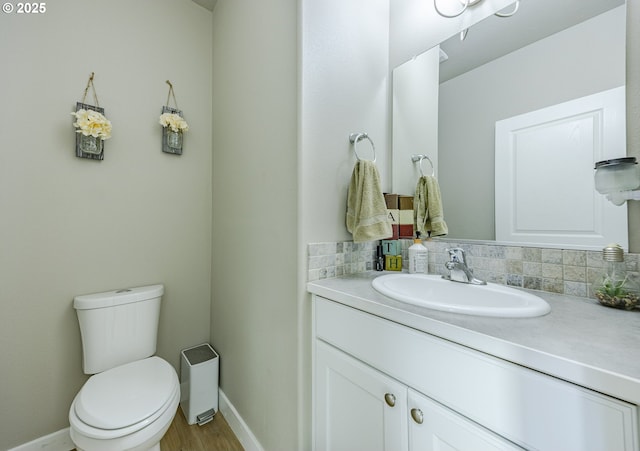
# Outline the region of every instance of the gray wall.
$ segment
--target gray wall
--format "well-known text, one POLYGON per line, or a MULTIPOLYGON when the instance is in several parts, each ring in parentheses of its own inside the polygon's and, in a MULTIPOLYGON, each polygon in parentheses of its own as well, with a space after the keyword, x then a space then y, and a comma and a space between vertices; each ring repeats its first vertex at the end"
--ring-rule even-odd
POLYGON ((213 12, 213 184, 211 342, 221 355, 221 388, 264 449, 298 449, 298 318, 296 293, 298 264, 295 243, 298 227, 297 65, 297 0, 277 0, 266 2, 247 0, 219 0, 213 12))
POLYGON ((46 13, 38 15, 0 14, 0 56, 2 60, 0 128, 0 375, 0 449, 6 449, 68 427, 68 408, 86 378, 82 372, 80 335, 72 300, 74 295, 155 283, 165 284, 159 331, 158 353, 178 368, 180 349, 209 339, 211 210, 211 13, 190 1, 156 0, 93 2, 75 0, 48 1, 46 13), (99 101, 113 125, 113 137, 106 142, 104 162, 75 158, 75 136, 71 113, 82 96, 88 77, 93 70, 99 101), (157 121, 168 92, 167 79, 174 83, 178 103, 192 129, 185 136, 184 154, 179 157, 161 152, 161 127, 157 121))
POLYGON ((487 240, 495 240, 494 221, 494 128, 496 121, 576 98, 624 85, 625 81, 625 38, 624 27, 625 7, 621 6, 609 12, 564 31, 551 36, 441 84, 439 104, 439 136, 440 184, 450 237, 487 240))
MULTIPOLYGON (((307 243, 350 240, 345 224, 347 190, 356 158, 348 139, 350 132, 367 132, 375 143, 377 156, 377 166, 383 182, 383 189, 390 189, 390 87, 388 55, 390 0, 301 0, 300 34, 300 132, 298 203, 300 223, 298 239, 298 284, 300 408, 299 427, 303 441, 298 449, 310 449, 311 395, 311 332, 310 295, 305 291, 307 252, 307 243)), ((371 158, 367 141, 357 146, 364 158, 371 158)))
POLYGON ((309 298, 305 291, 306 269, 306 242, 348 237, 344 223, 346 190, 356 158, 347 138, 351 132, 368 131, 376 143, 380 170, 386 179, 388 147, 387 114, 388 90, 388 0, 341 1, 281 0, 265 3, 219 0, 214 10, 214 46, 213 109, 214 113, 212 290, 211 341, 221 353, 221 387, 266 450, 308 449, 310 441, 310 329, 309 298))

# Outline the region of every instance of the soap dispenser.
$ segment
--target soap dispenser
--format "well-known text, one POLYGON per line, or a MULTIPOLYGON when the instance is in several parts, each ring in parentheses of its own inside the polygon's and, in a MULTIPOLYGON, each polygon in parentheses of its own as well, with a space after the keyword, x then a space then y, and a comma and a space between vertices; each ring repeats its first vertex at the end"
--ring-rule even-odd
POLYGON ((420 238, 420 232, 416 232, 416 237, 414 240, 414 244, 410 246, 408 250, 409 268, 409 273, 420 273, 422 274, 427 273, 428 265, 428 251, 426 247, 422 244, 422 240, 420 238))

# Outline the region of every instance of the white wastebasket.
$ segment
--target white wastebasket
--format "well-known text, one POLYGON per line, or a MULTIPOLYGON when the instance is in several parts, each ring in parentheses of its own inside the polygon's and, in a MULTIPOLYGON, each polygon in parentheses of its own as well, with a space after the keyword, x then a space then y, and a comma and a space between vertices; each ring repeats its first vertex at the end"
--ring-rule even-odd
POLYGON ((180 404, 185 417, 190 425, 197 423, 202 425, 212 420, 218 409, 219 356, 209 344, 205 343, 181 351, 181 397, 180 404))

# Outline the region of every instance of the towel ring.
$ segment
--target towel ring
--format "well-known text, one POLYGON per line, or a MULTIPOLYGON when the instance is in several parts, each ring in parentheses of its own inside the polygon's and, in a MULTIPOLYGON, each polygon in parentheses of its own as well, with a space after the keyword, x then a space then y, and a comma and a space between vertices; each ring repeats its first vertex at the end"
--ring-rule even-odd
POLYGON ((375 146, 373 142, 367 133, 361 132, 363 133, 352 133, 349 135, 349 139, 352 144, 354 148, 354 152, 358 161, 362 161, 357 151, 357 143, 363 140, 363 139, 367 139, 370 143, 373 151, 373 159, 370 161, 375 162, 376 160, 376 155, 375 146))
POLYGON ((432 171, 431 176, 435 176, 435 169, 433 163, 428 156, 422 154, 418 154, 416 155, 412 155, 411 160, 412 158, 412 162, 419 162, 419 169, 422 176, 425 176, 422 166, 422 162, 426 159, 430 163, 432 171))

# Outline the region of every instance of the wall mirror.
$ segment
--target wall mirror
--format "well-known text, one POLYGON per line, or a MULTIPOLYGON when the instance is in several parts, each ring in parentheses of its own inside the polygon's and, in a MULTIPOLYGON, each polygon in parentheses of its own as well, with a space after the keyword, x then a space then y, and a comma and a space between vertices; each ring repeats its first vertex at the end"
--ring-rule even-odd
MULTIPOLYGON (((393 124, 392 187, 395 193, 411 194, 420 175, 407 154, 428 154, 436 163, 450 239, 496 240, 495 137, 496 122, 625 85, 625 0, 522 0, 517 14, 509 18, 490 17, 470 27, 463 41, 458 34, 393 70, 393 124)), ((572 248, 598 248, 575 237, 570 242, 551 245, 572 248)), ((542 172, 533 177, 543 186, 551 179, 542 172)), ((545 189, 560 194, 567 191, 567 184, 545 189)), ((626 229, 622 238, 609 237, 611 241, 629 242, 626 229)), ((626 224, 626 207, 615 207, 617 213, 622 213, 626 224)), ((581 161, 582 165, 593 167, 593 161, 581 161)), ((547 246, 546 242, 529 244, 547 246)), ((624 152, 624 143, 617 153, 624 152)), ((572 172, 570 167, 561 170, 572 172)))

